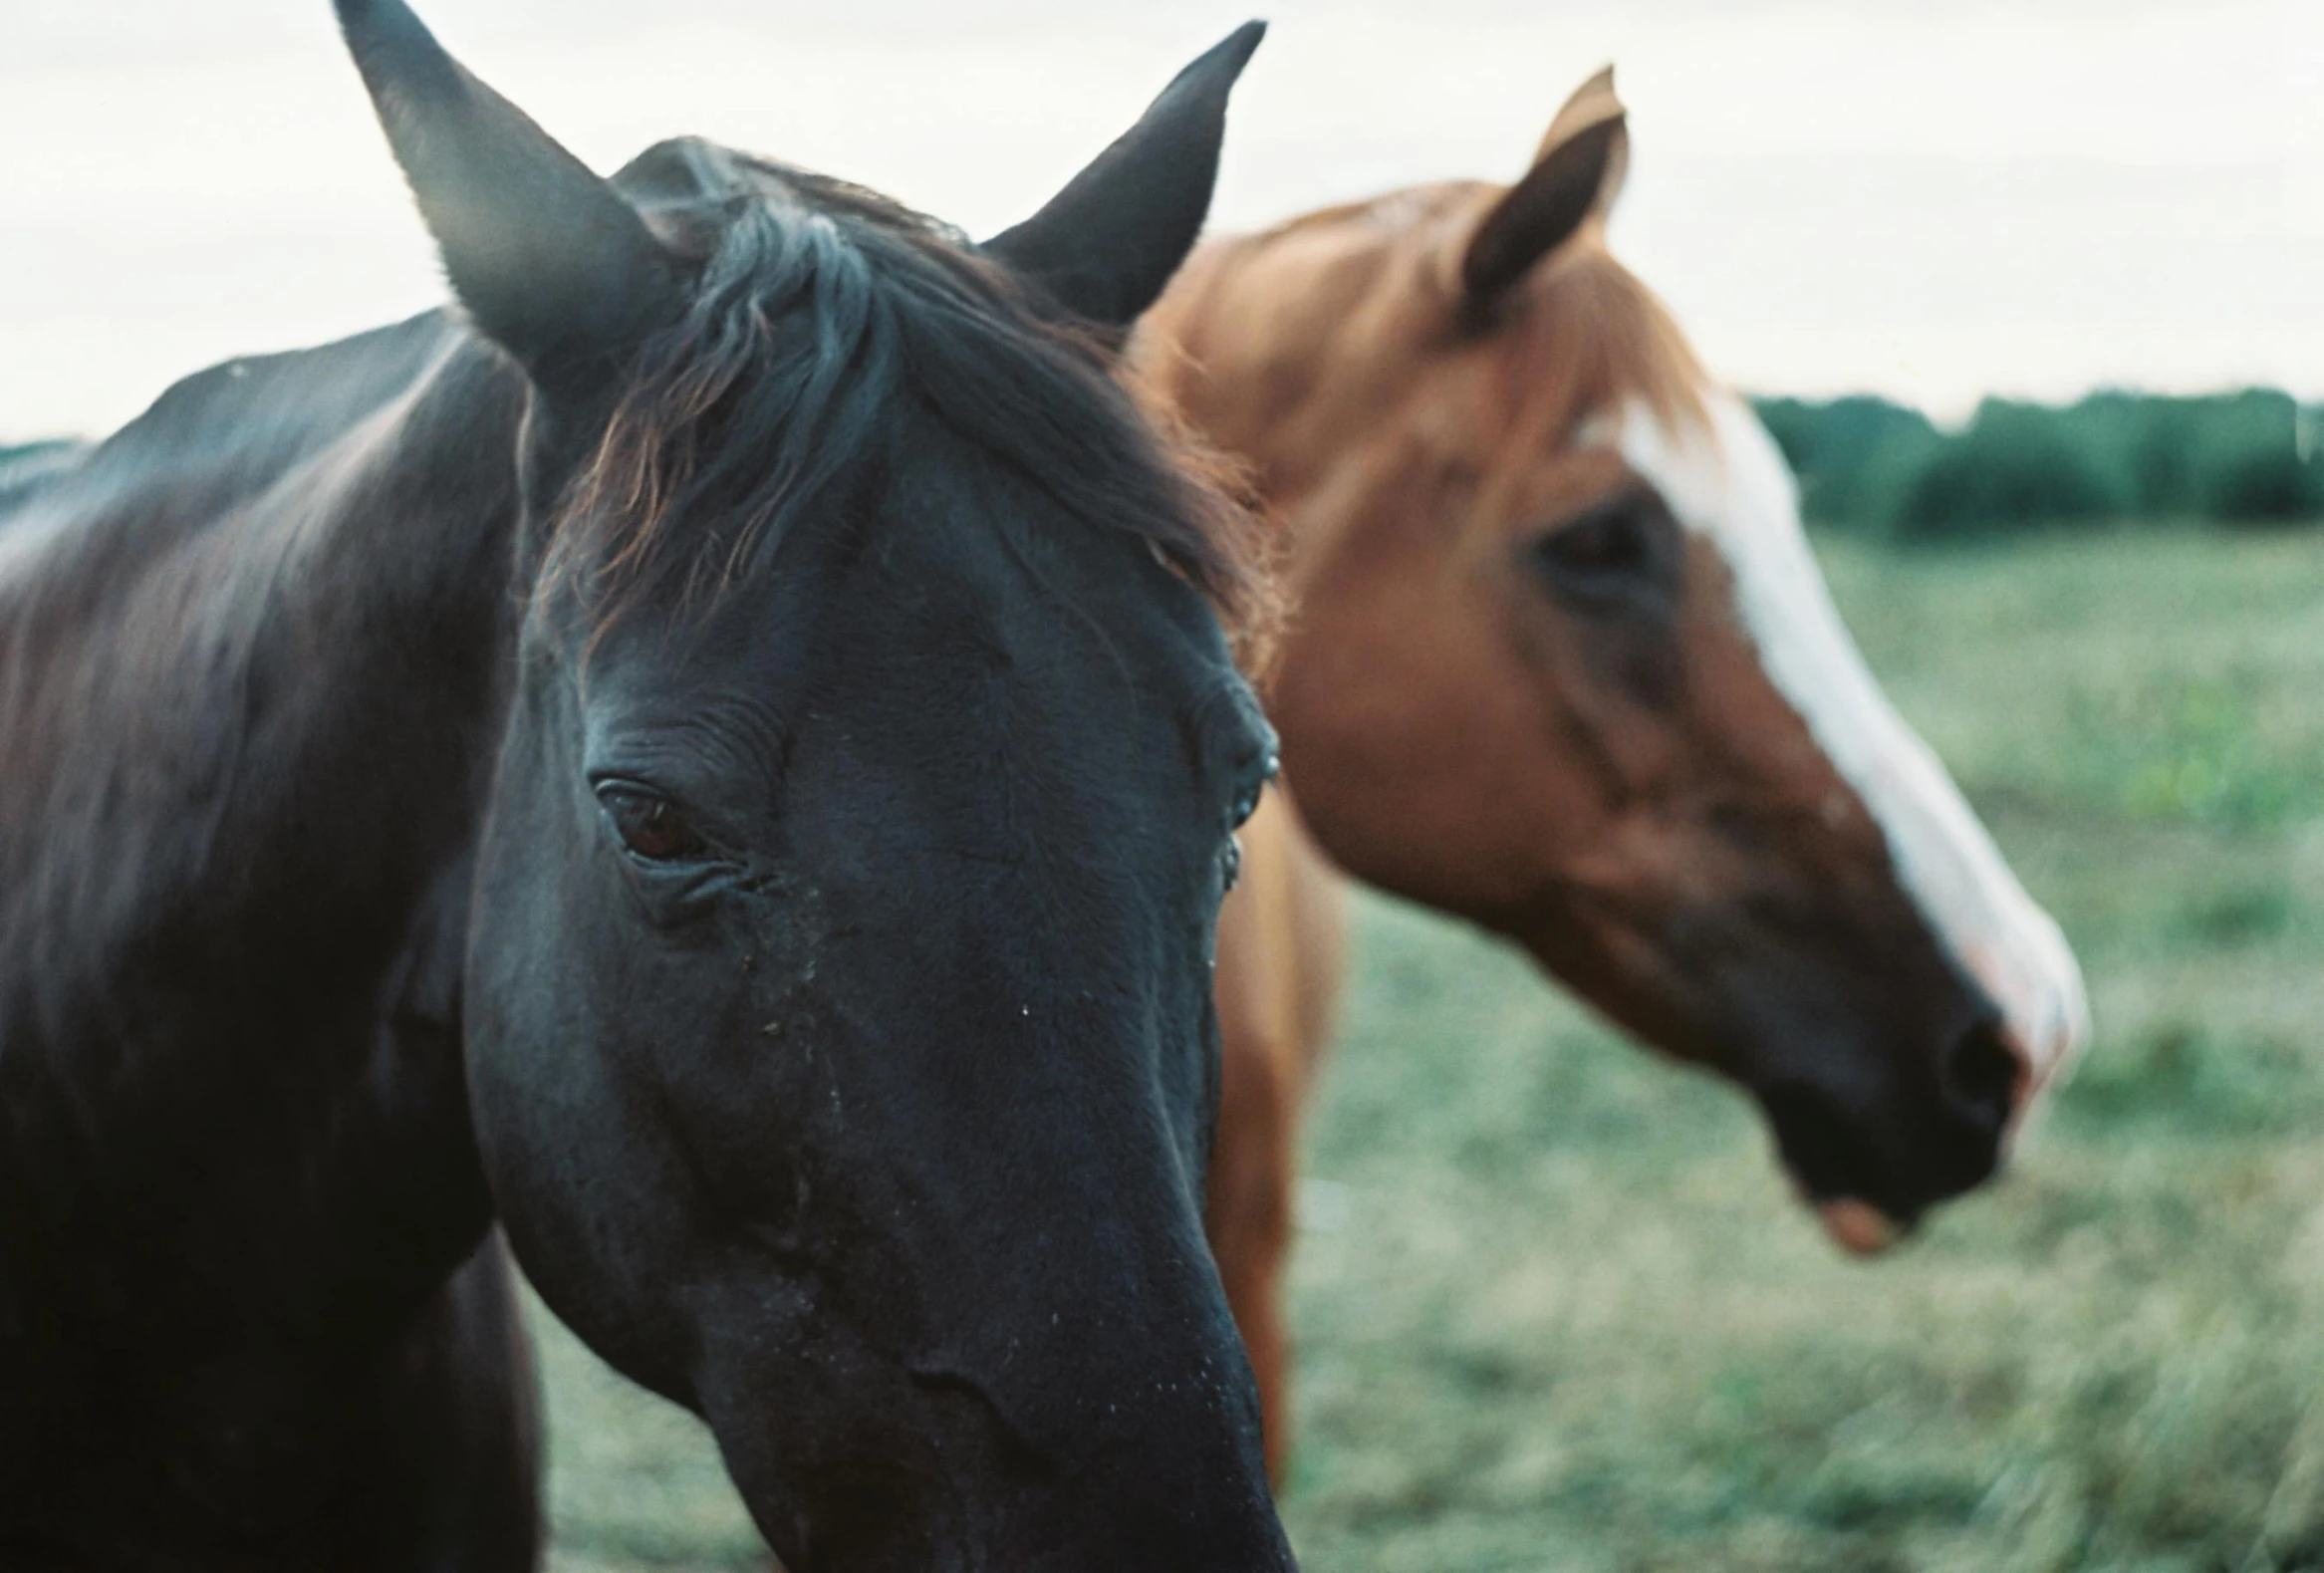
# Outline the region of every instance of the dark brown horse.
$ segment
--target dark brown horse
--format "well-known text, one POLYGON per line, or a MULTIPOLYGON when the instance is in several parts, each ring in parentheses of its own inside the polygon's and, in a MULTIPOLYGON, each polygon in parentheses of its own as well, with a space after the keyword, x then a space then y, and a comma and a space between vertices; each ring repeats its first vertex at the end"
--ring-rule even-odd
POLYGON ((1278 1276, 1288 1239, 1297 1112, 1328 1022, 1337 955, 1330 877, 1308 838, 1351 874, 1504 935, 1646 1042, 1734 1078, 1759 1101, 1797 1186, 1847 1249, 1877 1250, 1932 1206, 1992 1175, 2031 1104, 2087 1033, 2083 986, 2058 928, 2023 893, 1939 764, 1880 693, 1832 607, 1800 529, 1790 475, 1748 407, 1705 375, 1663 306, 1606 250, 1603 219, 1623 183, 1628 133, 1608 73, 1576 94, 1515 187, 1460 182, 1401 191, 1198 251, 1135 345, 1149 381, 1207 437, 1247 462, 1279 528, 1293 612, 1268 696, 1291 787, 1247 832, 1249 879, 1222 918, 1219 997, 1228 1061, 1207 1223, 1265 1394, 1277 1462, 1285 1434, 1278 1276))
POLYGON ((1216 1070, 1207 962, 1236 820, 1256 795, 1274 746, 1218 626, 1255 596, 1240 516, 1173 463, 1070 314, 1118 329, 1159 291, 1202 222, 1228 89, 1258 39, 1248 28, 1196 64, 1048 209, 985 248, 865 192, 693 140, 656 146, 608 183, 453 62, 397 0, 339 0, 343 26, 461 305, 315 352, 235 362, 186 381, 107 442, 46 461, 0 489, 0 1564, 12 1569, 525 1569, 536 1542, 527 1389, 493 1218, 557 1312, 621 1370, 706 1417, 754 1520, 794 1571, 1288 1569, 1261 1468, 1257 1401, 1199 1227, 1216 1070))

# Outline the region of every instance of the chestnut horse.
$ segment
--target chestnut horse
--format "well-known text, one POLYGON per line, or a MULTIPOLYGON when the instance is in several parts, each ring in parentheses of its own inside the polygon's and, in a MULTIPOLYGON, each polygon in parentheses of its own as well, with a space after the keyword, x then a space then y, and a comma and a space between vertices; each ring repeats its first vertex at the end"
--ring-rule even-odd
POLYGON ((1446 182, 1326 211, 1200 250, 1141 329, 1133 357, 1152 391, 1248 470, 1279 528, 1292 614, 1267 694, 1290 784, 1247 830, 1246 879, 1222 918, 1217 990, 1228 1063, 1206 1223, 1261 1383, 1278 1479, 1286 1436, 1278 1279, 1288 1241, 1297 1113, 1331 1015, 1338 923, 1323 852, 1350 874, 1510 938, 1616 1022, 1668 1053, 1712 1067, 1750 1090, 1798 1188, 1844 1248, 1877 1251, 1931 1207, 1993 1175, 2031 1103, 2088 1034, 2078 966, 2054 922, 2027 897, 1930 749, 1888 705, 1837 616, 1804 541, 1790 474, 1746 404, 1708 379, 1663 305, 1607 251, 1603 224, 1627 166, 1626 118, 1607 71, 1569 101, 1515 187, 1446 182))

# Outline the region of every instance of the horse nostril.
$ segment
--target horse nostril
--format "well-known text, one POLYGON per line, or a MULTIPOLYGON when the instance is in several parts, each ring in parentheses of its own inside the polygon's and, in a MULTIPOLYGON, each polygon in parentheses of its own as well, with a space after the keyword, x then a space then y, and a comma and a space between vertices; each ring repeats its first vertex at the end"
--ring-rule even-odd
POLYGON ((2019 1057, 1998 1021, 1984 1020, 1971 1027, 1952 1044, 1941 1067, 1945 1089, 1955 1105, 1981 1125, 1998 1132, 2012 1112, 2022 1069, 2019 1057))

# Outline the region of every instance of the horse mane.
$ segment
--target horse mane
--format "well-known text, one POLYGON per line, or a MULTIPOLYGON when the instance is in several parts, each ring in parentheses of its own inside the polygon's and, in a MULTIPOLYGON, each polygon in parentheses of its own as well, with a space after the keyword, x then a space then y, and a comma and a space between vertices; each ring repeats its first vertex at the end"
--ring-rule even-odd
POLYGON ((1219 258, 1246 255, 1283 243, 1336 232, 1383 267, 1394 257, 1416 265, 1399 279, 1417 279, 1424 297, 1419 301, 1447 349, 1484 347, 1495 359, 1493 408, 1503 414, 1508 440, 1534 445, 1570 443, 1585 424, 1638 400, 1667 424, 1706 422, 1707 375, 1672 314, 1659 297, 1606 248, 1603 227, 1593 224, 1531 270, 1501 298, 1480 309, 1459 295, 1459 258, 1480 217, 1508 188, 1478 181, 1450 181, 1402 189, 1302 214, 1214 248, 1219 258))
POLYGON ((1486 331, 1495 336, 1503 405, 1512 413, 1512 434, 1520 440, 1568 443, 1586 422, 1641 402, 1667 426, 1707 426, 1707 374, 1664 302, 1592 235, 1585 235, 1532 271, 1501 305, 1486 331))
POLYGON ((909 451, 916 421, 933 420, 1075 517, 1132 532, 1207 597, 1239 645, 1263 639, 1277 611, 1262 531, 1217 464, 1181 433, 1153 424, 1114 378, 1109 348, 1065 323, 951 228, 862 188, 688 138, 650 148, 617 178, 669 246, 700 272, 686 311, 646 345, 596 452, 565 498, 544 583, 578 584, 601 629, 646 593, 714 594, 749 570, 809 508, 852 509, 864 500, 842 488, 875 484, 909 451))
POLYGON ((6 517, 15 504, 23 501, 67 471, 90 451, 87 444, 67 441, 54 441, 13 448, 0 448, 0 527, 5 527, 6 517))

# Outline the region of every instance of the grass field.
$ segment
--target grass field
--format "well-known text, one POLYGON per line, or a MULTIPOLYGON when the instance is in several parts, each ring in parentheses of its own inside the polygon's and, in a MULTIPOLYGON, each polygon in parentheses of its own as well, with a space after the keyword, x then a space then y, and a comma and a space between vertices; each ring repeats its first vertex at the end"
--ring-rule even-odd
MULTIPOLYGON (((2059 915, 2091 972, 2099 1046, 2011 1180, 1948 1210, 1903 1251, 1870 1267, 1841 1261, 1787 1198, 1756 1122, 1736 1096, 1626 1047, 1503 951, 1429 916, 1375 898, 1361 901, 1351 1016, 1314 1125, 1295 1288, 1301 1442, 1286 1518, 1312 1573, 1469 1573, 1473 1570, 2249 1573, 2324 1568, 2324 538, 2128 532, 1925 557, 1825 546, 1836 592, 1896 700, 1946 757, 2031 888, 2059 915)), ((543 1315, 559 1568, 764 1565, 697 1427, 613 1378, 543 1315)))

